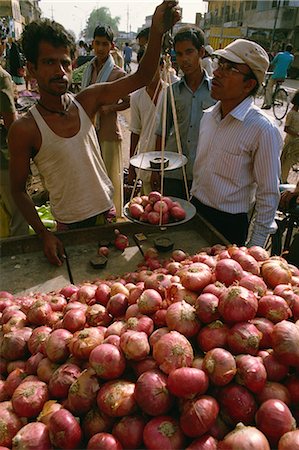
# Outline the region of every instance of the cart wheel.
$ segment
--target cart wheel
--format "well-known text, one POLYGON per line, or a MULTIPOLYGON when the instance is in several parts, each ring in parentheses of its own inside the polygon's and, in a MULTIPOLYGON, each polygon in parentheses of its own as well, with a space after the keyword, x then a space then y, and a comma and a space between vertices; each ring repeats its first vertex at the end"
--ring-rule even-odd
POLYGON ((288 101, 288 94, 286 90, 282 88, 278 88, 274 94, 273 99, 273 111, 274 115, 277 120, 282 120, 285 116, 287 113, 289 104, 288 101))

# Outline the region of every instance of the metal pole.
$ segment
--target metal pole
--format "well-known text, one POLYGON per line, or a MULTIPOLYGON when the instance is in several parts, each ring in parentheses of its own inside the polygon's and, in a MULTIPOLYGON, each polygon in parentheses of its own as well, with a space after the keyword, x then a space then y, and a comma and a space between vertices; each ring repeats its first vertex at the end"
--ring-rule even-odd
POLYGON ((270 52, 272 52, 273 48, 274 39, 277 23, 278 17, 280 6, 280 0, 277 0, 277 6, 275 16, 274 24, 273 29, 271 34, 270 47, 270 52))

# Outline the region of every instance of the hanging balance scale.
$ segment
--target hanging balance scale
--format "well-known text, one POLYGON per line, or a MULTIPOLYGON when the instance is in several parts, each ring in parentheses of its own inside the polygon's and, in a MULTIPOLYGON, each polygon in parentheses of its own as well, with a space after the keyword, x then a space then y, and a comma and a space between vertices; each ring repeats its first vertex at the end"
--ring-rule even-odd
MULTIPOLYGON (((130 160, 130 164, 136 169, 136 180, 132 191, 130 201, 124 207, 124 214, 130 221, 144 225, 157 226, 161 228, 180 225, 192 219, 196 213, 196 209, 190 200, 187 184, 186 172, 185 167, 187 163, 187 157, 183 155, 175 105, 170 76, 170 58, 167 54, 163 72, 163 82, 162 86, 163 92, 162 117, 162 144, 161 151, 140 151, 140 138, 136 147, 135 154, 130 160), (187 200, 175 197, 169 197, 172 201, 181 206, 185 212, 184 218, 171 220, 168 222, 162 222, 162 206, 159 212, 160 217, 159 222, 155 224, 144 221, 132 216, 130 212, 130 205, 132 201, 134 202, 137 183, 140 176, 141 170, 153 172, 159 172, 161 175, 161 201, 164 196, 163 190, 164 182, 164 176, 165 172, 176 170, 177 169, 182 169, 187 200), (176 136, 178 152, 165 151, 166 133, 166 124, 167 96, 168 86, 169 88, 170 98, 176 136)), ((152 121, 150 125, 147 138, 153 133, 156 122, 156 114, 153 114, 152 121)), ((158 83, 153 99, 158 95, 158 83)))

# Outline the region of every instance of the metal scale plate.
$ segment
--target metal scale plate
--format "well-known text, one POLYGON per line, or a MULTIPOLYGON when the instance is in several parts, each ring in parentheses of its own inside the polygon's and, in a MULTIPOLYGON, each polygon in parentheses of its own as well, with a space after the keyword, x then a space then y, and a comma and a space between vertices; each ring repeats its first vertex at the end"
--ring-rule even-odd
POLYGON ((173 221, 166 224, 156 225, 151 224, 147 222, 143 222, 136 219, 131 216, 129 210, 129 203, 127 203, 124 207, 124 214, 130 221, 143 225, 148 225, 152 227, 157 227, 162 228, 181 225, 189 221, 194 217, 196 213, 196 209, 193 204, 183 199, 174 197, 170 197, 172 200, 178 202, 186 212, 186 218, 180 221, 173 221))
MULTIPOLYGON (((162 158, 162 152, 155 151, 151 152, 140 153, 134 156, 130 160, 130 164, 136 168, 139 168, 144 170, 153 171, 161 171, 161 167, 157 168, 153 168, 151 165, 151 161, 153 161, 157 158, 162 158)), ((169 162, 168 166, 164 168, 164 171, 169 171, 177 169, 182 167, 187 164, 187 156, 183 155, 176 152, 163 152, 164 158, 166 158, 169 162)))

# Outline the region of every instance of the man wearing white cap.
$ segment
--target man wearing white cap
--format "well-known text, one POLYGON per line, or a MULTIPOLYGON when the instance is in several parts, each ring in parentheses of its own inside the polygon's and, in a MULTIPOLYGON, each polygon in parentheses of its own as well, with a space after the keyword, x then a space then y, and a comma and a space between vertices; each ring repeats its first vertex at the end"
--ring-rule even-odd
POLYGON ((274 219, 279 199, 280 152, 282 147, 282 140, 279 130, 272 120, 254 105, 253 97, 262 81, 269 65, 268 55, 263 48, 254 42, 243 39, 237 39, 223 49, 214 52, 218 59, 218 66, 214 71, 211 88, 211 96, 218 101, 215 105, 206 110, 201 121, 196 159, 193 167, 192 201, 198 211, 232 243, 251 246, 256 245, 264 246, 269 233, 274 232, 276 227, 274 219), (252 234, 248 240, 249 215, 255 207, 255 217, 252 234))

